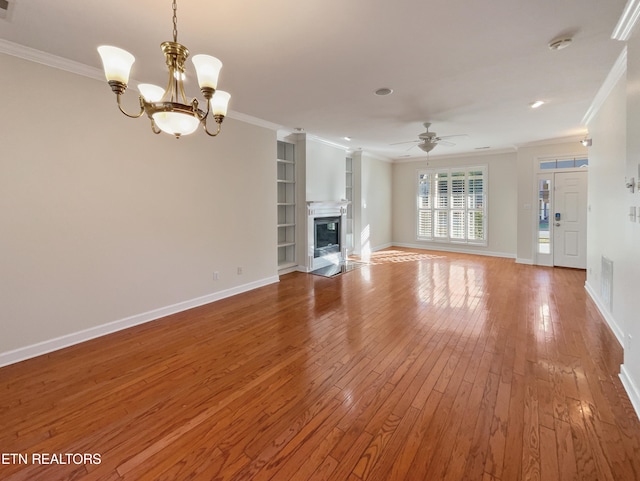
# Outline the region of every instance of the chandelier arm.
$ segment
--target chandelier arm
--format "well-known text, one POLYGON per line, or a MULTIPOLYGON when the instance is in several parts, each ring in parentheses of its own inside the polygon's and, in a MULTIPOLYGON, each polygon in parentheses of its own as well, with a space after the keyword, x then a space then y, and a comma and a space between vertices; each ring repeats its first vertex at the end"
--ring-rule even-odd
POLYGON ((153 118, 151 117, 150 116, 151 124, 151 129, 154 134, 159 134, 163 131, 162 130, 158 128, 153 118))
POLYGON ((207 100, 207 108, 205 112, 199 109, 199 103, 195 97, 191 102, 190 106, 193 112, 195 117, 202 122, 206 123, 206 120, 209 114, 210 110, 210 102, 211 101, 207 100))
POLYGON ((131 114, 125 111, 122 106, 121 103, 121 94, 117 94, 117 104, 119 109, 122 113, 128 117, 133 118, 137 118, 141 117, 145 110, 144 107, 144 100, 142 96, 139 96, 140 110, 137 114, 131 114))
POLYGON ((217 129, 215 133, 213 133, 209 131, 207 126, 206 117, 201 121, 204 130, 209 136, 214 137, 218 135, 220 133, 221 129, 222 118, 219 119, 220 116, 215 116, 215 120, 217 125, 217 129))

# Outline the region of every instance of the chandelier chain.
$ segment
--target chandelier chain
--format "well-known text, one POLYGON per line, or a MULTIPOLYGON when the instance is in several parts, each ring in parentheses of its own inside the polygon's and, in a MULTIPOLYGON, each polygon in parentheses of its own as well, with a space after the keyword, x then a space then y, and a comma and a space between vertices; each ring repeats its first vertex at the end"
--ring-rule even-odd
POLYGON ((176 0, 173 0, 172 4, 173 14, 173 41, 177 43, 177 7, 176 0))

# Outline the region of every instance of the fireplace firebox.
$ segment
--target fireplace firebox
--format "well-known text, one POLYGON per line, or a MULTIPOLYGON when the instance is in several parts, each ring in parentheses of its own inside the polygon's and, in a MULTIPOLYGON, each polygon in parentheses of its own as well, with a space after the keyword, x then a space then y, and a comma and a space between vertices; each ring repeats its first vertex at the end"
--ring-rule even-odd
POLYGON ((340 241, 341 237, 340 226, 341 217, 316 217, 314 220, 314 257, 316 258, 335 253, 340 253, 340 241))

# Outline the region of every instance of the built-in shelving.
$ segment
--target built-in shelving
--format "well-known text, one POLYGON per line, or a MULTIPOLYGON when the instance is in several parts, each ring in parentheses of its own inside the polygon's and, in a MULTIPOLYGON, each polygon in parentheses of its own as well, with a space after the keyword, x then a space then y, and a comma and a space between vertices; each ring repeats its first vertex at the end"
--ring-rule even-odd
POLYGON ((353 225, 353 159, 347 156, 345 166, 345 193, 347 202, 346 229, 346 235, 347 253, 351 254, 354 248, 353 225))
POLYGON ((277 141, 277 243, 278 266, 280 270, 296 266, 296 179, 295 148, 294 144, 282 141, 277 141))

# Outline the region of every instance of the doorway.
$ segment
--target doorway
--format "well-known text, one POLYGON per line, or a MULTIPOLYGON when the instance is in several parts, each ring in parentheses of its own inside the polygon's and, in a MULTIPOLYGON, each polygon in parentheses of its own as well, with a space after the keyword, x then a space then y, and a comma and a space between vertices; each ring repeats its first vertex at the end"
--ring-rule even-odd
POLYGON ((538 174, 537 181, 536 246, 536 264, 541 265, 586 269, 587 209, 587 189, 588 171, 582 170, 542 173, 538 174))

